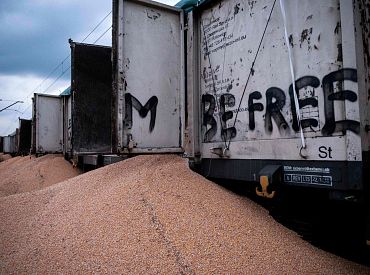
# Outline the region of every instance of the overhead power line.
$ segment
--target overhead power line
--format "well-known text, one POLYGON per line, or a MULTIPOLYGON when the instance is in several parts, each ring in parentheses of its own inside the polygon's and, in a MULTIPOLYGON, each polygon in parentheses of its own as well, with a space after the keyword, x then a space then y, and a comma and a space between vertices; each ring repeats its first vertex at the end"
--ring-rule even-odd
POLYGON ((31 95, 45 83, 45 81, 47 81, 59 67, 63 65, 66 60, 70 57, 70 54, 64 58, 45 78, 41 81, 41 83, 36 86, 24 99, 25 100, 31 95))
MULTIPOLYGON (((45 78, 41 81, 41 83, 36 86, 24 99, 24 101, 45 83, 54 73, 54 72, 58 70, 71 55, 69 53, 45 78)), ((111 10, 109 13, 105 15, 93 29, 83 38, 82 42, 86 41, 86 39, 107 19, 112 12, 111 10)), ((71 67, 70 65, 66 70, 62 71, 62 73, 58 76, 56 80, 54 80, 52 84, 47 87, 44 91, 45 92, 57 82, 71 67)), ((102 34, 94 43, 100 39, 109 29, 102 34)), ((21 112, 24 113, 24 112, 25 111, 21 112)))
MULTIPOLYGON (((63 71, 62 72, 47 88, 42 92, 45 93, 62 77, 71 67, 71 64, 68 68, 63 71)), ((93 43, 94 44, 100 40, 112 27, 111 25, 110 27, 103 32, 93 43)), ((103 21, 104 21, 111 12, 94 28, 93 32, 103 21)), ((91 31, 85 38, 82 42, 92 33, 91 31)))
MULTIPOLYGON (((59 68, 64 65, 65 61, 72 55, 68 54, 61 62, 57 64, 43 80, 22 100, 26 101, 27 98, 38 90, 59 68)), ((110 12, 106 14, 92 30, 83 38, 81 42, 83 42, 87 40, 107 18, 111 15, 112 11, 110 11, 110 12)), ((46 89, 42 92, 46 93, 63 75, 71 68, 71 64, 67 69, 63 70, 63 66, 62 68, 62 72, 46 89)), ((94 44, 100 40, 112 27, 111 25, 110 27, 101 34, 93 43, 94 44)), ((32 101, 22 112, 18 111, 22 114, 24 114, 32 105, 32 101)), ((8 132, 13 125, 18 119, 18 116, 13 122, 7 129, 5 132, 8 132)))
POLYGON ((62 71, 62 72, 48 87, 42 92, 46 93, 59 79, 72 67, 70 65, 66 70, 62 71))
MULTIPOLYGON (((25 100, 44 84, 54 73, 54 72, 58 70, 70 56, 70 54, 68 54, 47 76, 41 81, 41 83, 36 86, 24 99, 25 100)), ((110 14, 111 16, 112 11, 109 12, 109 13, 105 15, 93 29, 85 36, 81 42, 87 41, 86 40, 109 16, 110 14)), ((97 40, 98 40, 101 38, 99 37, 97 40)), ((71 67, 69 65, 69 67, 67 70, 71 67)), ((103 36, 105 34, 104 32, 103 36)), ((60 78, 61 77, 57 78, 60 79, 60 78)), ((64 70, 64 72, 63 75, 65 72, 64 70)), ((95 41, 94 43, 96 43, 95 41)))
POLYGON ((81 42, 83 42, 97 29, 105 20, 112 12, 111 10, 94 28, 81 42))
POLYGON ((98 38, 99 39, 97 39, 92 43, 94 44, 100 40, 112 27, 111 25, 110 27, 101 34, 98 38))

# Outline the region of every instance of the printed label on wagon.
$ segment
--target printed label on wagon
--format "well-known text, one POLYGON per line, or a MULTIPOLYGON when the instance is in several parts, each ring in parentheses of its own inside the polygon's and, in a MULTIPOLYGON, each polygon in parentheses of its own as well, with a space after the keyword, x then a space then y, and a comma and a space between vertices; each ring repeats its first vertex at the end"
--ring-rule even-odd
POLYGON ((300 167, 284 166, 284 180, 286 183, 309 184, 317 185, 332 186, 332 177, 330 174, 330 168, 312 167, 300 167))

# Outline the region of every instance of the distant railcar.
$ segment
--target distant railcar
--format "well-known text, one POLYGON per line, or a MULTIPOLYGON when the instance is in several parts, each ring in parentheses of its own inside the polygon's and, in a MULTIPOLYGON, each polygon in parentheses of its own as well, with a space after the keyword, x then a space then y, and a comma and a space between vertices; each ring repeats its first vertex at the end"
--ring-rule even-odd
POLYGON ((32 124, 32 120, 22 119, 19 118, 19 132, 17 142, 17 154, 21 155, 25 155, 30 153, 31 145, 31 138, 32 124))
POLYGON ((32 126, 32 152, 36 154, 57 153, 62 153, 62 100, 60 96, 51 95, 45 94, 35 93, 33 99, 32 126))
POLYGON ((3 137, 3 152, 6 154, 10 154, 15 155, 16 151, 16 147, 15 143, 16 139, 16 131, 7 136, 3 137))

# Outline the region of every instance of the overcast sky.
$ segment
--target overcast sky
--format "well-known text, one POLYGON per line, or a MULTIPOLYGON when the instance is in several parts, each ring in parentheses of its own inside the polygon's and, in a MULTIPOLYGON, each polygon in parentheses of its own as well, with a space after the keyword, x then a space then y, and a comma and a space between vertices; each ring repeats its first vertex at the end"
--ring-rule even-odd
MULTIPOLYGON (((67 58, 70 52, 68 40, 70 38, 80 43, 111 10, 112 0, 0 0, 0 35, 1 39, 0 48, 0 110, 16 101, 21 101, 25 103, 18 103, 7 110, 0 112, 0 135, 4 136, 14 132, 18 124, 18 117, 31 119, 31 99, 34 92, 40 93, 59 94, 70 85, 70 58, 67 58), (66 59, 59 67, 56 66, 66 59)), ((113 23, 110 14, 93 33, 83 43, 94 43, 113 23)), ((111 45, 111 29, 95 44, 106 45, 111 45)), ((178 0, 160 0, 160 2, 171 5, 177 4, 178 0)))

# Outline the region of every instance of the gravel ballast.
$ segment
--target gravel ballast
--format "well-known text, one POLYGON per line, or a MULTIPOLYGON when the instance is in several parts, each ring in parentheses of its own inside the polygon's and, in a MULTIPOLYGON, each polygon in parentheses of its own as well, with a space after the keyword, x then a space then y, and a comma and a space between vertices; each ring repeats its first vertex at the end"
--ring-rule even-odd
POLYGON ((37 158, 28 156, 24 157, 19 156, 12 158, 0 163, 0 197, 7 196, 19 193, 32 191, 41 189, 54 184, 76 176, 81 173, 78 169, 74 169, 70 163, 64 159, 62 155, 50 154, 37 158))
POLYGON ((173 155, 140 156, 92 171, 40 190, 0 198, 0 273, 39 273, 73 273, 156 274, 207 274, 211 273, 242 274, 296 274, 309 273, 332 274, 370 274, 370 269, 323 251, 302 240, 298 235, 273 220, 265 209, 248 199, 234 194, 194 173, 188 168, 186 160, 173 155))

